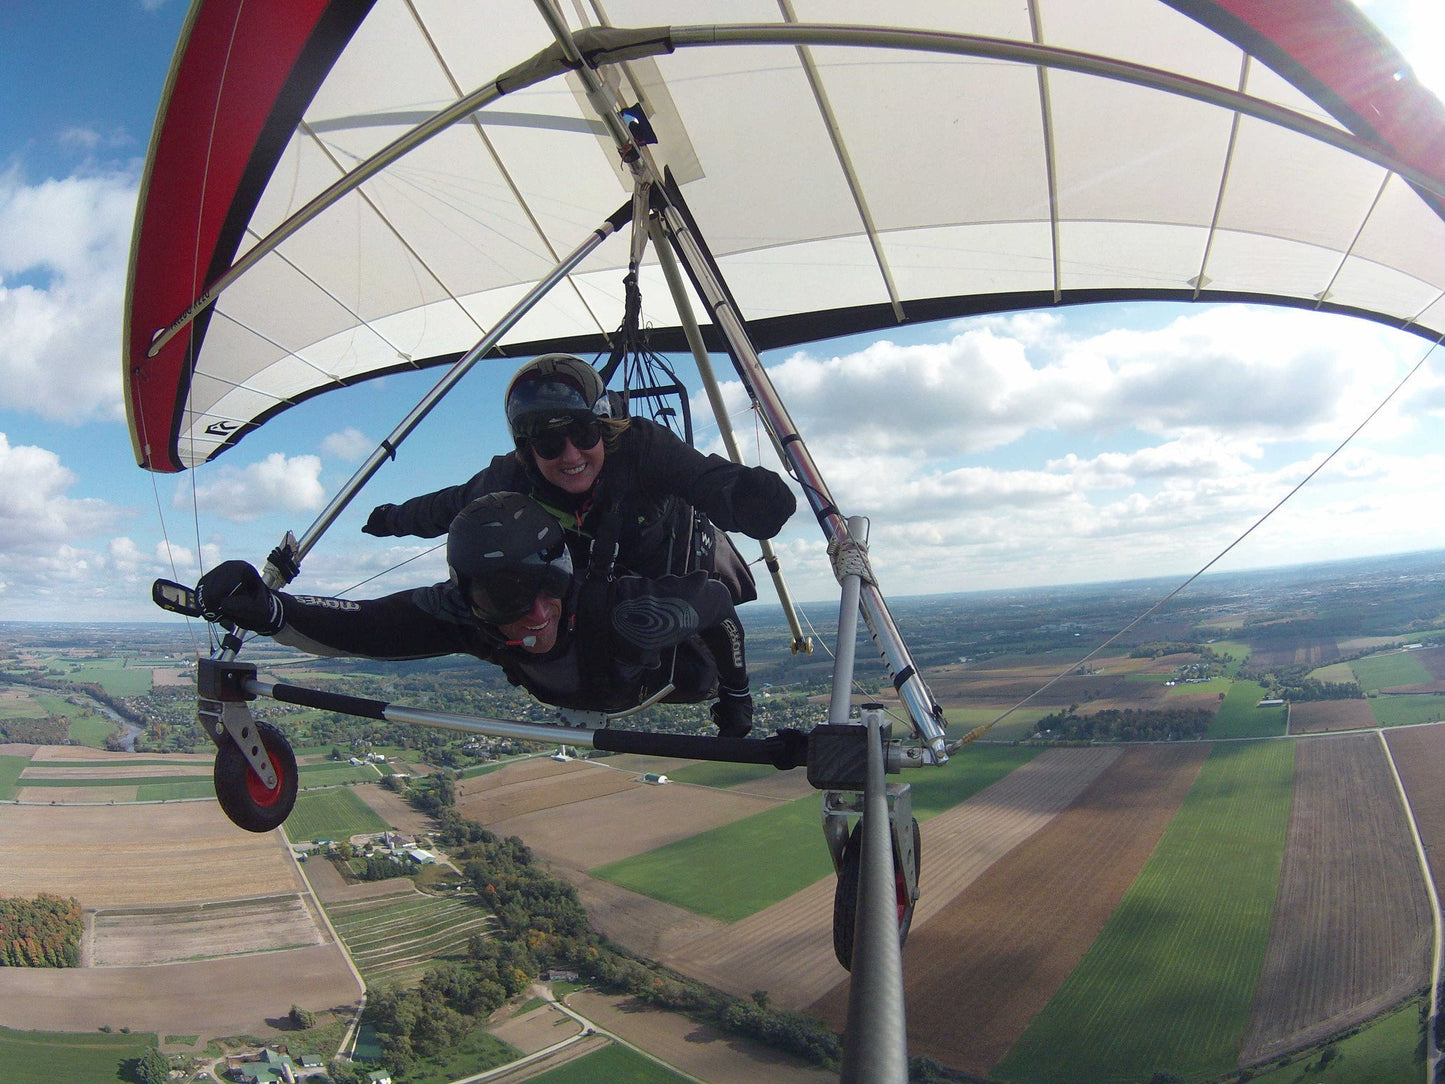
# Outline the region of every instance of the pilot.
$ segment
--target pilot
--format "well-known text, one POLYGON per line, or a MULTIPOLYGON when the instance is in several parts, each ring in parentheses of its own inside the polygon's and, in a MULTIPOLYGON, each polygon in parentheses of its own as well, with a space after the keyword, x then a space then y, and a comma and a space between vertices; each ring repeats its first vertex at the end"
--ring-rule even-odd
POLYGON ((251 564, 226 561, 204 575, 196 587, 197 600, 208 620, 222 620, 314 654, 402 660, 465 653, 501 667, 507 677, 539 700, 558 707, 611 712, 629 709, 669 685, 664 703, 694 703, 716 698, 709 711, 721 737, 744 737, 751 730, 753 707, 746 668, 743 630, 726 587, 703 572, 654 578, 626 575, 607 577, 576 574, 560 522, 534 499, 516 492, 497 492, 473 500, 452 520, 447 537, 448 582, 373 599, 355 600, 292 594, 269 589, 251 564))

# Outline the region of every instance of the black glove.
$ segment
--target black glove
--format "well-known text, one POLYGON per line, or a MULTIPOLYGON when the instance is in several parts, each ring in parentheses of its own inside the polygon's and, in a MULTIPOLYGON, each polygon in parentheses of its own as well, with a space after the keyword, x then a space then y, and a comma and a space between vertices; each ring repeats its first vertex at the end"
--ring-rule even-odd
POLYGON ((374 508, 362 529, 364 533, 379 537, 387 537, 395 535, 395 531, 390 524, 390 514, 396 506, 388 503, 379 505, 374 508))
POLYGON ((724 695, 710 706, 712 721, 718 726, 718 737, 737 738, 745 738, 752 729, 753 703, 751 696, 735 697, 724 695))
POLYGON ((224 562, 202 576, 196 587, 197 601, 206 620, 214 622, 227 622, 241 628, 269 635, 276 633, 284 624, 284 612, 280 598, 266 585, 255 568, 246 562, 235 560, 224 562))
POLYGON ((742 469, 733 485, 731 495, 732 506, 739 530, 756 539, 770 539, 779 532, 796 510, 796 498, 781 477, 769 469, 759 466, 742 469))

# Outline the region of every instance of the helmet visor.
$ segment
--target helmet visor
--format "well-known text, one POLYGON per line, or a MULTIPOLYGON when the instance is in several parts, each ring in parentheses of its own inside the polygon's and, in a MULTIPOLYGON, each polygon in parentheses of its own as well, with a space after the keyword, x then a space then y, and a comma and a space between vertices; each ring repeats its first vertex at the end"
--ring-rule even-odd
POLYGON ((465 589, 472 611, 481 620, 494 625, 505 625, 521 619, 531 612, 538 597, 544 595, 552 598, 565 599, 571 586, 573 568, 570 556, 564 543, 559 541, 551 550, 530 556, 507 568, 472 578, 465 589))

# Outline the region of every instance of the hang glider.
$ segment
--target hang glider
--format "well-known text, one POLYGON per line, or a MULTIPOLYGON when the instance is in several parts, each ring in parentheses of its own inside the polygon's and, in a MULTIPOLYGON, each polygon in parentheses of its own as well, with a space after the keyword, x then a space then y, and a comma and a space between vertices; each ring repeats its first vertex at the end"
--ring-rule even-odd
MULTIPOLYGON (((970 313, 1129 298, 1268 301, 1354 313, 1436 338, 1445 328, 1445 111, 1368 21, 1343 0, 1040 0, 1010 5, 904 0, 883 5, 829 0, 714 0, 680 6, 660 0, 594 0, 558 9, 586 61, 656 136, 648 151, 676 184, 758 349, 970 313)), ((203 0, 191 11, 161 106, 140 202, 126 309, 125 388, 137 463, 156 471, 180 471, 216 456, 276 413, 313 395, 390 371, 452 362, 631 192, 631 181, 569 58, 532 0, 482 4, 349 0, 203 0)), ((599 246, 492 351, 510 356, 604 348, 622 307, 627 245, 599 246)), ((654 347, 682 349, 679 317, 653 257, 640 270, 654 347)))

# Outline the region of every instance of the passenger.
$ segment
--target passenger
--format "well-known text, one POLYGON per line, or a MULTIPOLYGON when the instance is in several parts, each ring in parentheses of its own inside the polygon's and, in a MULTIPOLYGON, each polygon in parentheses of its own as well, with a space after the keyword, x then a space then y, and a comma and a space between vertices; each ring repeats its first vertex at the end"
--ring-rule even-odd
POLYGON ((758 597, 751 572, 724 532, 739 531, 759 540, 774 537, 796 509, 796 499, 781 477, 767 468, 743 466, 717 455, 702 455, 661 425, 648 419, 623 417, 620 396, 608 393, 596 368, 572 355, 550 354, 531 360, 515 373, 505 394, 505 412, 515 451, 497 456, 469 481, 397 503, 374 508, 363 530, 370 535, 436 537, 446 532, 453 518, 474 499, 490 492, 523 492, 535 498, 562 524, 576 568, 611 568, 650 577, 703 569, 726 584, 736 605, 758 597))
POLYGON ((446 542, 450 581, 366 601, 299 595, 270 590, 253 567, 242 561, 226 561, 204 575, 197 586, 197 601, 208 620, 223 620, 315 654, 402 660, 465 653, 500 666, 507 677, 541 701, 558 707, 613 712, 633 707, 671 683, 665 702, 686 703, 716 699, 709 710, 721 737, 744 737, 751 730, 753 707, 746 667, 743 630, 725 586, 703 572, 652 579, 629 575, 607 578, 576 575, 560 524, 554 516, 525 494, 495 492, 471 502, 452 522, 446 542))

